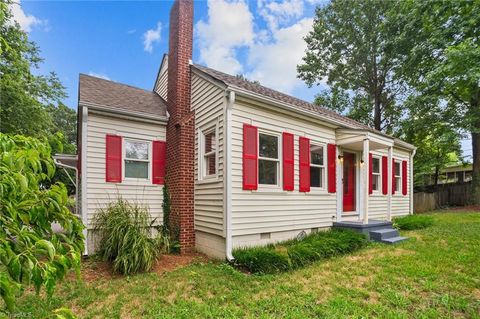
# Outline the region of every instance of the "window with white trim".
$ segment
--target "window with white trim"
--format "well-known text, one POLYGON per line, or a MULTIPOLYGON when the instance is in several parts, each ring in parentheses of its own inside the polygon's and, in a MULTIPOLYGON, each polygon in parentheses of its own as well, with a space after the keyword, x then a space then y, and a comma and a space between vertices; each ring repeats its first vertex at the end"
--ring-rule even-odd
POLYGON ((380 170, 381 172, 380 164, 381 166, 380 159, 381 158, 376 157, 372 157, 372 190, 375 191, 379 191, 381 188, 381 184, 380 186, 381 180, 381 175, 380 170))
POLYGON ((311 144, 310 147, 310 186, 317 188, 323 188, 325 183, 325 174, 324 147, 319 145, 315 145, 311 144))
POLYGON ((124 172, 125 178, 149 179, 150 148, 150 142, 137 140, 125 139, 124 146, 125 151, 124 156, 124 172))
POLYGON ((201 162, 200 161, 201 178, 211 178, 217 176, 218 165, 217 161, 218 143, 216 125, 206 130, 201 133, 201 138, 200 145, 201 152, 200 156, 201 162))
POLYGON ((400 192, 401 188, 401 177, 402 179, 401 172, 400 162, 395 161, 394 169, 395 181, 395 190, 396 192, 400 192))
POLYGON ((279 178, 279 138, 277 135, 273 135, 264 133, 259 133, 259 141, 258 145, 259 149, 258 166, 258 183, 266 185, 278 185, 279 183, 278 176, 279 178))

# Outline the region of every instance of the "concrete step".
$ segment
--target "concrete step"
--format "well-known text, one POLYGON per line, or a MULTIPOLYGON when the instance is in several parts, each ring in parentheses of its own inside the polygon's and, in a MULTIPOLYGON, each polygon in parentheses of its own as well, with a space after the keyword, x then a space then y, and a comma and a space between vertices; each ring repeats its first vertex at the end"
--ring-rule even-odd
POLYGON ((379 241, 390 238, 397 237, 399 236, 399 234, 398 230, 391 228, 383 228, 385 229, 373 230, 369 232, 370 238, 372 240, 379 241))
POLYGON ((401 242, 402 242, 408 239, 409 238, 398 236, 396 237, 394 237, 381 240, 380 242, 387 244, 395 244, 401 242))

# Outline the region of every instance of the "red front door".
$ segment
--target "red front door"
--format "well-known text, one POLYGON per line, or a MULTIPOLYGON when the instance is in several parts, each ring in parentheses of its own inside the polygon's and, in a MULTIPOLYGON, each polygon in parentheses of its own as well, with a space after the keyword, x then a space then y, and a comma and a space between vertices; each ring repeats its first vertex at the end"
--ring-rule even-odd
POLYGON ((356 192, 356 181, 355 158, 355 154, 343 152, 343 212, 351 212, 356 210, 355 196, 356 192))

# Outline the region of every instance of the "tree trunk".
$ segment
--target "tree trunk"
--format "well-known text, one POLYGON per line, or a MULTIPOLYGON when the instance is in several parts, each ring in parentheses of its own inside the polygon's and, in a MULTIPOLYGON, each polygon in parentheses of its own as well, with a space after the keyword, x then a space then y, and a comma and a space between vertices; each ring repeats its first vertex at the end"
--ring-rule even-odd
POLYGON ((473 164, 472 177, 473 175, 472 182, 472 200, 473 204, 480 204, 480 133, 471 133, 472 139, 472 150, 473 164))
POLYGON ((438 186, 439 174, 439 167, 437 166, 435 167, 434 180, 434 184, 435 190, 438 186))

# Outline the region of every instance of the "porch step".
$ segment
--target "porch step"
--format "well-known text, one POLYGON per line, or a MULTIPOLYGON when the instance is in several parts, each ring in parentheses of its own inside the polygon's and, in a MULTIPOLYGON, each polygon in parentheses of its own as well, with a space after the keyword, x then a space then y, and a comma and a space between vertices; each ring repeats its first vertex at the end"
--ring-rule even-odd
POLYGON ((399 233, 398 230, 391 228, 386 228, 382 229, 369 231, 370 239, 375 241, 379 241, 390 238, 399 237, 399 233))
POLYGON ((409 238, 405 237, 397 236, 398 237, 393 237, 384 239, 378 242, 381 242, 387 244, 395 244, 406 240, 409 238))

